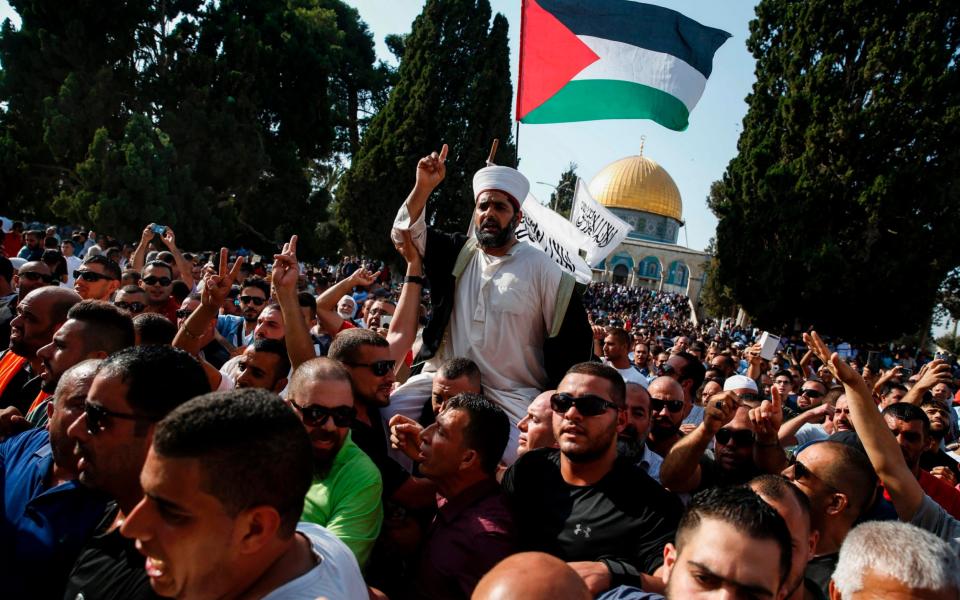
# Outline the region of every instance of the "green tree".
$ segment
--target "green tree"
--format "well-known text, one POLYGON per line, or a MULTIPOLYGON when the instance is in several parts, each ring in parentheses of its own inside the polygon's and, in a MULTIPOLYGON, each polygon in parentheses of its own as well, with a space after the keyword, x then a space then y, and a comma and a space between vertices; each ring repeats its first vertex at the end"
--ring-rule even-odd
POLYGON ((569 219, 576 188, 577 176, 576 171, 577 165, 571 161, 568 166, 567 170, 562 173, 556 186, 550 196, 549 206, 556 212, 569 219))
POLYGON ((372 119, 362 139, 361 147, 337 190, 337 211, 348 239, 360 250, 381 258, 393 255, 388 233, 395 212, 413 184, 417 159, 431 151, 438 150, 443 142, 450 145, 446 179, 427 206, 427 221, 446 230, 465 230, 473 205, 472 174, 484 165, 493 138, 501 140, 496 163, 515 165, 516 151, 510 136, 510 114, 512 91, 509 66, 508 23, 501 14, 492 18, 488 0, 428 0, 402 45, 404 51, 396 83, 384 108, 372 119))
POLYGON ((711 238, 705 251, 709 256, 703 263, 704 277, 704 283, 700 296, 700 303, 708 315, 719 318, 736 316, 737 303, 732 294, 732 290, 721 282, 719 276, 719 262, 716 256, 716 245, 715 238, 711 238))
POLYGON ((848 2, 761 0, 747 45, 757 60, 756 79, 736 156, 711 192, 709 204, 718 217, 717 250, 720 280, 762 327, 771 328, 798 319, 849 339, 881 340, 919 329, 929 316, 944 275, 960 263, 960 168, 960 148, 954 142, 960 130, 960 77, 956 60, 960 38, 960 5, 944 0, 852 0, 848 2))

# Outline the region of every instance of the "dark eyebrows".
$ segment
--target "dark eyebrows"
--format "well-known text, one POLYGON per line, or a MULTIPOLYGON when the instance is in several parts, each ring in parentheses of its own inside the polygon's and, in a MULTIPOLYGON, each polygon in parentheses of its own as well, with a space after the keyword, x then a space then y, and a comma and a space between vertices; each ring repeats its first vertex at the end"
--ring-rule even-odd
POLYGON ((189 512, 183 507, 172 501, 145 491, 144 494, 147 497, 159 507, 164 510, 185 513, 189 512))
POLYGON ((728 578, 723 577, 715 573, 704 564, 689 559, 688 564, 692 565, 708 574, 709 576, 732 585, 738 589, 755 594, 770 597, 774 597, 774 592, 762 586, 745 584, 728 578))

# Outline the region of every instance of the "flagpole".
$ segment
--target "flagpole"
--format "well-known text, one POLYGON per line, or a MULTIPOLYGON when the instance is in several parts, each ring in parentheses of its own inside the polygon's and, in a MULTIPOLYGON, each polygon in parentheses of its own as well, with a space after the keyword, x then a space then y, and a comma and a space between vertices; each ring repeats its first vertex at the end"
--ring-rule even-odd
POLYGON ((524 31, 524 27, 525 21, 524 16, 527 0, 521 0, 520 30, 518 50, 518 73, 517 96, 517 102, 515 108, 515 120, 516 118, 515 136, 516 168, 519 168, 520 152, 519 140, 521 96, 522 92, 523 49, 524 31))
POLYGON ((520 154, 519 137, 520 123, 518 119, 515 126, 515 139, 516 161, 515 168, 519 169, 520 154))

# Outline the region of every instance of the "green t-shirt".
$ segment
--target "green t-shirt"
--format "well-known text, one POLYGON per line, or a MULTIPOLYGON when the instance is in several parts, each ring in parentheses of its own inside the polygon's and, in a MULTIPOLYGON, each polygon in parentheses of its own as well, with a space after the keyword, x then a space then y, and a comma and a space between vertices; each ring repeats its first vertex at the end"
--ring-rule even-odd
POLYGON ((352 550, 362 568, 368 559, 381 529, 383 514, 381 499, 382 483, 380 472, 369 457, 354 443, 349 433, 339 451, 327 476, 321 480, 315 480, 306 495, 302 520, 321 525, 334 534, 352 550))

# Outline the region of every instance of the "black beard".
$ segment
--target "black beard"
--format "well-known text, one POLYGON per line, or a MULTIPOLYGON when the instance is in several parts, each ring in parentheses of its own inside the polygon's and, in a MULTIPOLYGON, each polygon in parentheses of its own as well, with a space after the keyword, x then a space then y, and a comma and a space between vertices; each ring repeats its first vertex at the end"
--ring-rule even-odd
POLYGON ((624 431, 618 438, 617 443, 617 454, 626 458, 633 462, 638 461, 643 454, 644 445, 636 440, 634 430, 633 435, 624 435, 628 431, 624 431))
POLYGON ((502 248, 508 244, 516 228, 516 224, 515 220, 511 220, 507 227, 498 229, 497 233, 487 233, 478 228, 476 233, 478 244, 483 248, 502 248))
POLYGON ((946 431, 946 427, 938 430, 930 428, 929 432, 929 436, 934 439, 938 441, 942 441, 945 437, 947 432, 946 431))

